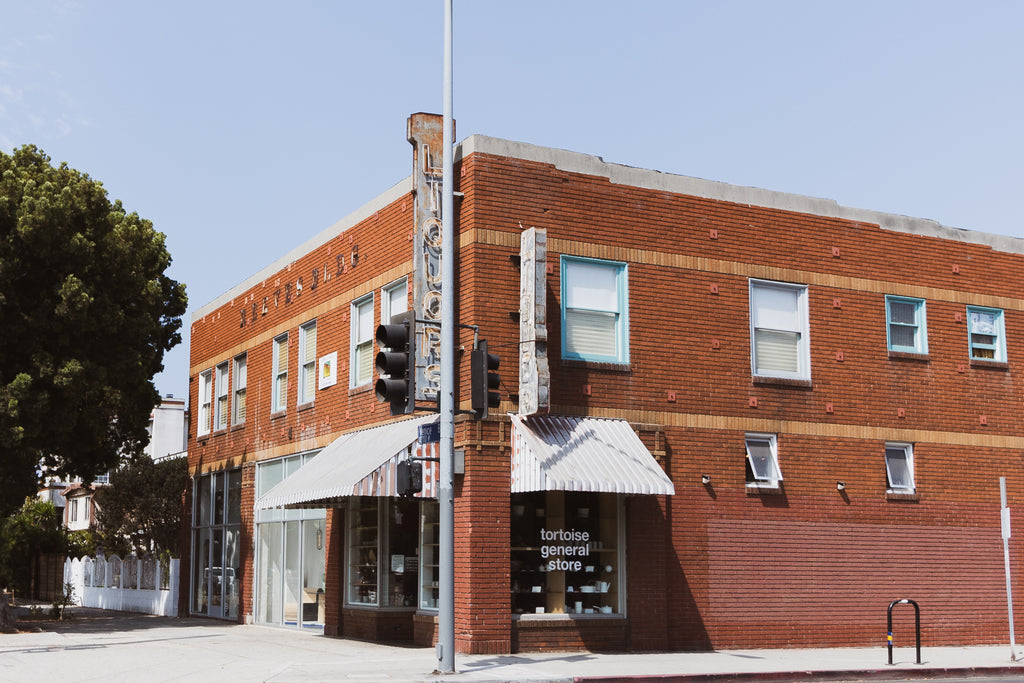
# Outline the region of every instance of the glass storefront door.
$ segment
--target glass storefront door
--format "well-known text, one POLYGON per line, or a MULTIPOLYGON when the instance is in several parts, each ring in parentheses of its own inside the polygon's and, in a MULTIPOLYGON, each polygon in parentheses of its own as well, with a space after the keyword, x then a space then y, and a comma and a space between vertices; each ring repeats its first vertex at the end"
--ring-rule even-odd
POLYGON ((325 602, 325 518, 267 522, 258 524, 259 550, 257 576, 257 621, 268 624, 297 627, 323 627, 325 602))
MULTIPOLYGON (((260 623, 283 626, 323 628, 325 616, 326 564, 326 509, 279 509, 257 510, 256 539, 256 620, 260 623)), ((259 464, 257 471, 257 499, 316 455, 311 453, 293 456, 259 464)))

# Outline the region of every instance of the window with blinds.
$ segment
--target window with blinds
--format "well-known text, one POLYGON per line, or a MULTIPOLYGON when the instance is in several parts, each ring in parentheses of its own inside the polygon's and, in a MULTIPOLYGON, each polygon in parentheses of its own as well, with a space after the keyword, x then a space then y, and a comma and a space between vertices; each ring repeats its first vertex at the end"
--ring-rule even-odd
POLYGON ((272 412, 277 412, 285 410, 287 405, 288 359, 288 334, 286 333, 273 340, 272 412))
POLYGON ((903 444, 887 443, 885 447, 885 457, 888 487, 890 492, 907 493, 913 493, 915 489, 913 470, 913 447, 909 444, 903 444))
POLYGON ((1006 361, 1003 311, 999 309, 982 308, 968 306, 967 311, 969 334, 970 355, 972 359, 996 361, 1006 361))
POLYGON ((747 476, 748 484, 776 486, 783 478, 778 464, 777 451, 777 442, 775 434, 746 434, 745 442, 747 465, 747 476))
POLYGON ((371 382, 374 365, 373 342, 374 335, 373 314, 373 296, 370 295, 352 303, 351 347, 352 351, 350 381, 352 387, 362 386, 371 382))
POLYGON ((299 375, 298 404, 302 405, 313 401, 315 396, 316 382, 316 337, 317 331, 316 320, 303 324, 299 329, 299 375))
POLYGON ((226 428, 228 423, 228 403, 229 381, 229 366, 227 362, 217 365, 216 372, 215 389, 217 398, 215 408, 215 428, 218 430, 226 428))
POLYGON ((233 371, 234 375, 233 405, 232 424, 237 425, 245 422, 246 412, 247 357, 247 354, 241 354, 234 359, 234 367, 233 371))
POLYGON ((808 318, 806 302, 807 290, 806 286, 750 280, 752 368, 754 375, 798 379, 810 379, 808 318))
POLYGON ((199 398, 200 408, 197 424, 197 435, 202 436, 210 433, 212 426, 212 389, 213 379, 212 370, 208 370, 200 374, 199 398))
POLYGON ((923 354, 927 353, 927 347, 925 313, 925 300, 902 297, 886 296, 888 349, 892 351, 923 354))
POLYGON ((624 263, 562 257, 561 265, 562 283, 562 350, 563 358, 628 364, 628 322, 627 269, 624 263))

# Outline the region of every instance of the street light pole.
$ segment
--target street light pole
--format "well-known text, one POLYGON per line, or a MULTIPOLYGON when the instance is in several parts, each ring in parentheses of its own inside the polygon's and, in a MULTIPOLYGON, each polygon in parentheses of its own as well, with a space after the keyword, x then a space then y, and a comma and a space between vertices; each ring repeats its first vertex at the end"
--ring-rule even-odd
POLYGON ((438 490, 439 516, 439 604, 437 652, 438 662, 437 672, 442 674, 455 673, 454 582, 454 475, 455 301, 455 278, 453 161, 454 129, 452 114, 452 0, 444 0, 444 76, 442 150, 442 222, 441 269, 442 281, 441 304, 440 433, 440 480, 438 490))

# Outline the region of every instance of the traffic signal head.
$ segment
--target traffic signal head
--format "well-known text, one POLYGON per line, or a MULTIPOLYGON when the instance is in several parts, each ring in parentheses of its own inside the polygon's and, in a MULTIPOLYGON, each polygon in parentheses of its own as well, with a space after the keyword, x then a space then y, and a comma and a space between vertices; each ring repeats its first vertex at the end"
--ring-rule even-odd
POLYGON ((500 375, 496 372, 500 364, 500 357, 487 352, 487 340, 480 340, 478 347, 471 352, 471 404, 477 420, 488 418, 489 408, 497 408, 500 404, 500 395, 497 390, 500 386, 500 375))
POLYGON ((375 363, 380 376, 375 385, 375 392, 380 402, 390 402, 392 415, 412 413, 415 407, 415 335, 416 331, 415 318, 412 312, 406 312, 392 317, 390 324, 383 324, 378 326, 375 337, 381 350, 376 356, 375 363))
POLYGON ((400 496, 407 497, 411 496, 422 491, 423 479, 422 463, 419 461, 409 460, 405 460, 397 463, 396 480, 396 489, 400 496))

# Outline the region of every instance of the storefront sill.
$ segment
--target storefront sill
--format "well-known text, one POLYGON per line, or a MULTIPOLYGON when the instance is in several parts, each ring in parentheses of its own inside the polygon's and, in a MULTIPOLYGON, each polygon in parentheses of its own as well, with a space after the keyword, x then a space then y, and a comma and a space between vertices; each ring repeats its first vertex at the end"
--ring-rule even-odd
POLYGON ((541 628, 552 625, 563 624, 568 622, 597 620, 610 622, 626 620, 623 614, 587 614, 546 613, 542 614, 512 614, 512 620, 518 623, 520 628, 536 627, 541 628))
POLYGON ((414 613, 418 610, 411 606, 380 606, 370 605, 348 604, 343 609, 368 612, 393 613, 397 612, 414 613))

